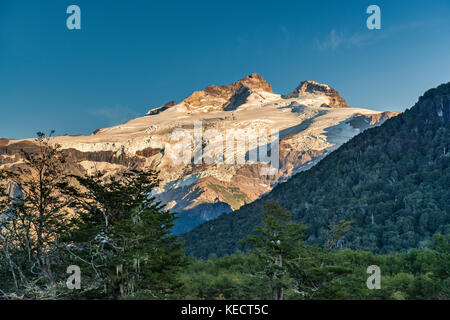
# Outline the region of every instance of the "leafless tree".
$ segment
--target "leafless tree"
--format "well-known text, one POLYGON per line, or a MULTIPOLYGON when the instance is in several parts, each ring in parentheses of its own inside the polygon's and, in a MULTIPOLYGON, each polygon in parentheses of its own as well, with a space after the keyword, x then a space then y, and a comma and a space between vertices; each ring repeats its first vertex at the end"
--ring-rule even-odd
POLYGON ((56 248, 58 244, 58 236, 68 231, 66 223, 70 214, 71 198, 60 191, 69 187, 69 180, 66 174, 66 158, 59 145, 53 145, 48 137, 39 132, 35 142, 35 148, 31 151, 22 150, 23 164, 0 170, 0 249, 9 268, 16 292, 28 285, 28 278, 39 279, 40 285, 54 287, 56 282, 53 270, 56 248), (10 190, 16 188, 16 193, 10 190))

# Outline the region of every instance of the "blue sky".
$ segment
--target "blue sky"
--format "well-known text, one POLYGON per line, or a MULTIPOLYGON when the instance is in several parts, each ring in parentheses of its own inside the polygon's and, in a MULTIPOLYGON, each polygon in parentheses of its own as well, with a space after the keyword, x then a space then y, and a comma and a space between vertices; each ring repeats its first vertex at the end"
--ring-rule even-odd
POLYGON ((290 92, 303 80, 315 80, 335 87, 351 106, 400 111, 411 106, 424 91, 441 83, 450 81, 450 0, 418 1, 300 1, 154 1, 122 0, 114 1, 98 0, 44 1, 0 0, 0 137, 17 138, 32 137, 38 131, 56 130, 57 134, 88 134, 98 128, 114 125, 145 113, 149 109, 171 100, 180 101, 192 92, 212 84, 229 84, 252 72, 261 73, 279 94, 290 92), (83 29, 71 31, 66 28, 66 8, 73 3, 81 7, 83 29), (382 30, 368 30, 366 26, 366 8, 373 3, 381 7, 382 30))

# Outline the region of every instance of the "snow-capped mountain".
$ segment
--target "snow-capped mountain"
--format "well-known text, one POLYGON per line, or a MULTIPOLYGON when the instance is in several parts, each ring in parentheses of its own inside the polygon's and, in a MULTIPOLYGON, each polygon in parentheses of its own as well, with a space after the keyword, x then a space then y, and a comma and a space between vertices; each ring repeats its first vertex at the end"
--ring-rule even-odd
MULTIPOLYGON (((395 112, 381 112, 358 108, 350 108, 336 90, 327 85, 305 80, 291 93, 284 96, 274 93, 270 84, 258 74, 254 73, 230 85, 218 86, 212 85, 203 90, 195 92, 179 103, 171 102, 150 111, 144 116, 113 127, 96 130, 93 134, 86 136, 59 136, 51 139, 62 146, 76 163, 74 170, 84 173, 100 170, 111 174, 129 165, 156 169, 160 172, 161 184, 155 194, 169 209, 182 213, 175 231, 187 230, 204 221, 212 219, 223 213, 236 209, 268 192, 278 183, 286 180, 295 173, 309 168, 330 152, 367 128, 379 125, 387 119, 399 114, 395 112), (220 163, 178 163, 174 160, 179 142, 173 140, 173 133, 181 129, 194 136, 195 124, 201 122, 202 130, 213 129, 222 134, 233 128, 249 139, 262 130, 269 132, 279 132, 279 169, 274 175, 262 175, 260 169, 268 165, 259 162, 237 164, 224 162, 220 163)), ((0 145, 0 165, 9 166, 21 161, 17 151, 23 146, 32 147, 31 140, 1 140, 0 145)), ((247 143, 244 151, 248 154, 252 148, 247 143)), ((259 147, 268 142, 256 139, 259 147)), ((223 145, 225 155, 229 146, 223 145)), ((210 143, 204 139, 203 145, 210 143)))

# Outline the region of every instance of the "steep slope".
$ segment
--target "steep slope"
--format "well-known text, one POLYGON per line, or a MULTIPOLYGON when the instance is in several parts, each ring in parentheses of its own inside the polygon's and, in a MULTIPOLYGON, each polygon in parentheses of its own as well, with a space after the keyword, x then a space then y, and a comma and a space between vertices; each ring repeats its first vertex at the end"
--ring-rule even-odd
MULTIPOLYGON (((179 103, 172 101, 156 109, 150 110, 147 115, 110 128, 99 129, 89 136, 62 136, 51 139, 66 149, 75 164, 72 169, 80 173, 92 172, 98 170, 111 174, 131 165, 141 168, 154 168, 160 171, 161 186, 154 194, 171 210, 180 212, 180 218, 175 228, 175 232, 185 231, 205 221, 215 218, 225 212, 231 212, 269 192, 277 184, 288 179, 293 174, 311 167, 330 152, 363 130, 380 124, 397 113, 375 111, 357 108, 349 108, 337 92, 329 86, 312 81, 302 82, 294 92, 285 97, 274 93, 270 84, 257 74, 253 73, 229 85, 217 86, 212 85, 191 95, 179 103), (201 132, 212 129, 224 136, 230 131, 237 132, 237 138, 257 139, 261 130, 271 134, 279 132, 280 141, 279 148, 280 168, 274 175, 262 175, 260 171, 268 166, 259 161, 240 163, 227 163, 227 153, 223 163, 206 163, 204 154, 200 162, 176 163, 178 141, 171 135, 181 129, 190 136, 190 150, 194 155, 199 149, 221 143, 202 138, 199 147, 192 144, 196 122, 201 124, 201 132)), ((22 147, 32 148, 32 140, 0 141, 0 165, 13 165, 21 162, 18 152, 22 147)), ((247 140, 243 150, 247 157, 250 152, 267 144, 263 139, 258 139, 256 149, 247 140)), ((220 147, 224 152, 230 149, 224 141, 220 147)))
POLYGON ((278 185, 266 196, 236 211, 204 224, 183 235, 187 253, 200 257, 207 257, 211 254, 223 255, 239 249, 238 240, 246 237, 260 221, 260 214, 266 201, 276 201, 292 212, 294 219, 301 221, 309 226, 308 241, 322 245, 328 239, 330 223, 342 220, 353 221, 352 228, 339 243, 340 247, 370 250, 376 252, 388 252, 421 246, 435 233, 449 234, 450 224, 450 82, 425 93, 413 108, 375 128, 369 129, 355 137, 331 154, 310 170, 299 173, 286 182, 278 185))

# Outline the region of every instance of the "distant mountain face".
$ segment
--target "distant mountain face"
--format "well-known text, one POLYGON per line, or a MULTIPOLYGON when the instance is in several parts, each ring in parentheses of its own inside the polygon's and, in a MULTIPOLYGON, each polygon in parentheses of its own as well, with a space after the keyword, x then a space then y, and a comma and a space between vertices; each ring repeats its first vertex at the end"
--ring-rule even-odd
POLYGON ((310 96, 322 95, 327 96, 329 100, 328 104, 324 103, 323 107, 340 108, 349 108, 344 98, 342 98, 336 90, 327 85, 318 83, 314 81, 304 81, 291 93, 284 97, 287 98, 297 98, 303 96, 312 95, 310 96))
MULTIPOLYGON (((285 96, 274 93, 271 86, 261 75, 254 73, 230 85, 216 86, 212 85, 203 90, 195 92, 179 103, 172 101, 158 108, 150 110, 147 115, 114 127, 101 129, 88 136, 62 136, 51 139, 66 149, 74 163, 71 170, 83 174, 99 170, 111 175, 129 165, 160 170, 161 186, 155 193, 168 209, 180 212, 180 218, 175 228, 176 232, 185 231, 205 221, 213 219, 223 213, 238 209, 245 204, 250 203, 271 190, 277 184, 286 180, 294 174, 311 167, 327 154, 367 128, 373 127, 398 114, 394 112, 382 112, 348 107, 344 99, 330 86, 312 81, 304 81, 291 93, 285 96), (193 137, 196 123, 201 123, 202 131, 212 128, 225 135, 227 130, 240 130, 240 135, 246 138, 256 138, 256 133, 265 130, 269 133, 279 132, 279 169, 274 175, 261 175, 261 169, 267 166, 260 161, 240 163, 209 163, 201 162, 177 163, 173 158, 178 142, 173 140, 172 134, 180 128, 193 137)), ((8 166, 20 164, 18 152, 22 147, 33 148, 32 140, 0 140, 0 165, 8 166)), ((244 152, 248 154, 253 147, 246 143, 244 152)), ((268 141, 256 140, 258 147, 264 146, 268 141)), ((203 139, 202 147, 212 143, 203 139)), ((192 145, 193 154, 199 151, 192 145)), ((223 142, 224 152, 228 148, 223 142)))
POLYGON ((308 242, 322 244, 329 240, 331 223, 343 220, 353 222, 351 230, 339 240, 339 247, 369 250, 376 252, 402 251, 421 246, 436 233, 449 234, 450 227, 450 82, 425 93, 413 108, 375 128, 370 129, 355 137, 332 153, 311 169, 294 175, 291 179, 274 187, 272 191, 260 199, 234 212, 205 223, 182 236, 186 241, 185 248, 188 254, 205 258, 212 254, 223 255, 240 249, 239 240, 247 237, 261 221, 260 214, 266 201, 276 201, 291 211, 295 220, 304 222, 308 227, 308 242))

